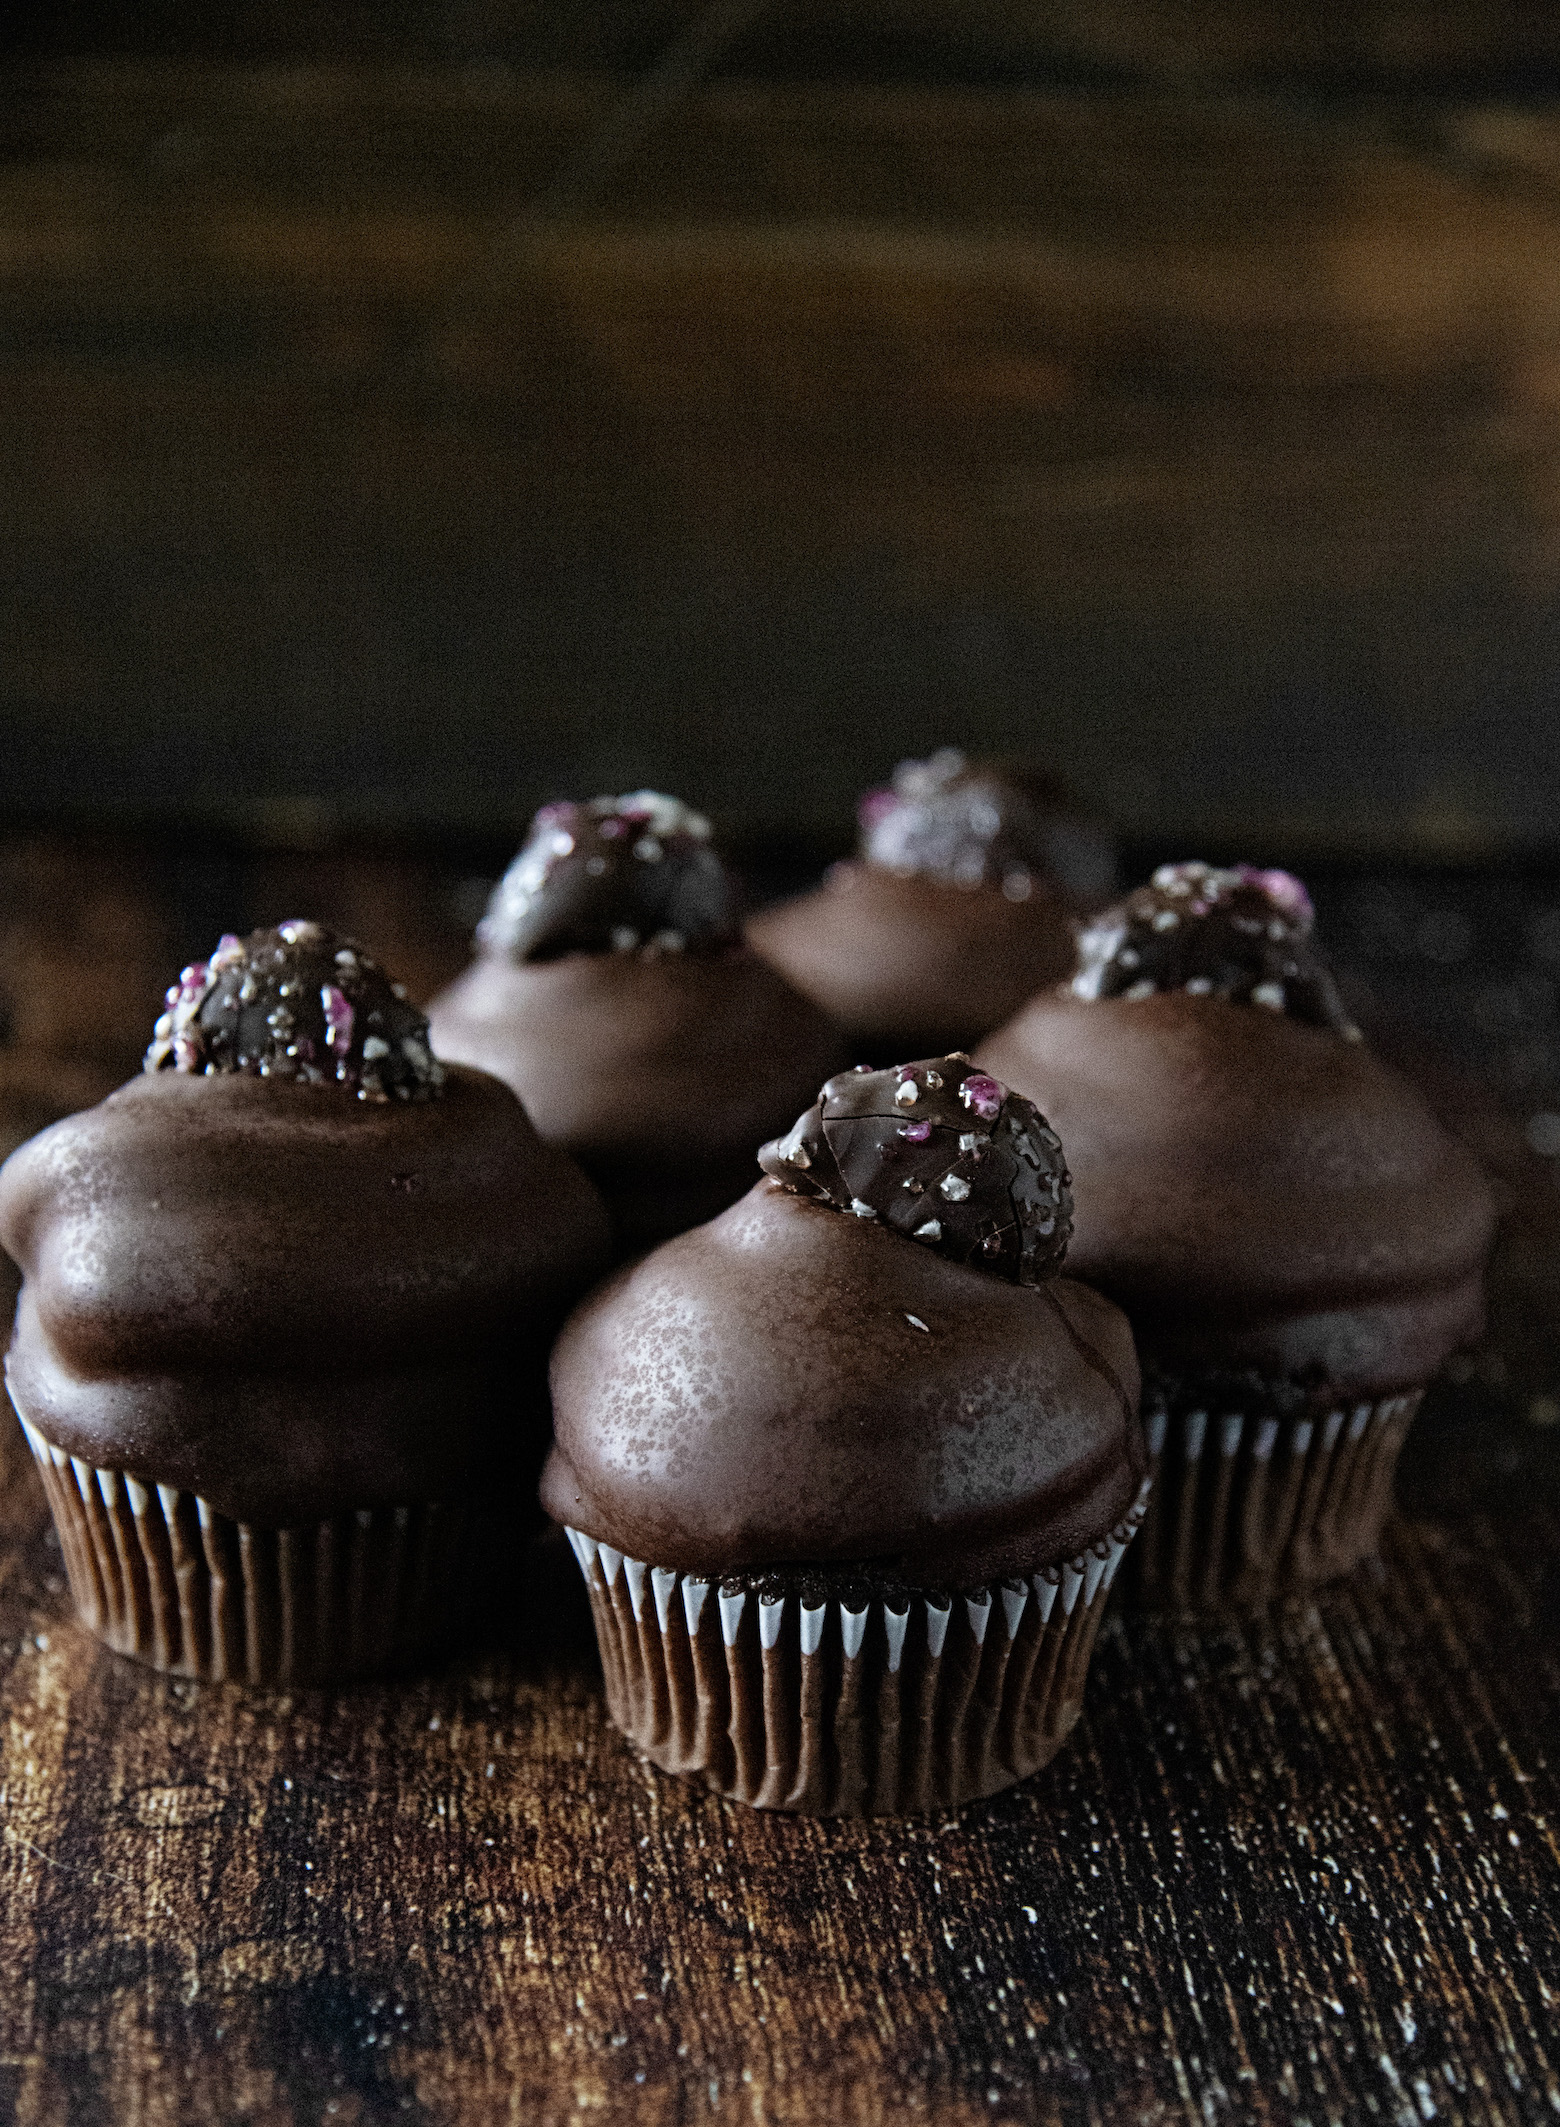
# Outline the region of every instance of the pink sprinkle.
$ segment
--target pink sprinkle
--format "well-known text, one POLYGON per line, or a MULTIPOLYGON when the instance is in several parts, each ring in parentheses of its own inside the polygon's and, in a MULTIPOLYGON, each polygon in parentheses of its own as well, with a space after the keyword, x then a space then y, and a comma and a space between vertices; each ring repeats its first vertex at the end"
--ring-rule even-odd
POLYGON ((902 1127, 898 1133, 901 1137, 914 1142, 924 1142, 932 1136, 932 1126, 929 1122, 921 1121, 902 1127))
POLYGON ((896 1067, 896 1077, 898 1081, 903 1082, 914 1078, 915 1073, 914 1066, 906 1064, 896 1067))
POLYGON ((1243 864, 1235 868, 1243 884, 1256 886, 1277 908, 1308 926, 1314 919, 1314 909, 1307 890, 1297 877, 1281 869, 1262 869, 1243 864))
POLYGON ((532 829, 552 826, 567 817, 573 809, 568 801, 557 801, 543 806, 535 814, 532 823, 532 829))
POLYGON ((1002 1084, 988 1075, 976 1073, 966 1078, 960 1089, 961 1099, 984 1120, 995 1120, 1000 1112, 1007 1090, 1002 1084))
POLYGON ((870 790, 863 794, 858 803, 857 813, 859 824, 869 832, 898 807, 900 802, 893 789, 884 787, 870 790))
POLYGON ((169 1000, 176 1003, 193 1001, 200 998, 210 986, 211 979, 209 965, 203 962, 190 965, 182 971, 177 993, 169 1000))
POLYGON ((600 821, 598 831, 602 838, 617 839, 627 832, 627 822, 623 817, 609 816, 600 821))
POLYGON ((172 1056, 175 1069, 181 1072, 198 1072, 202 1066, 203 1054, 200 1044, 188 1033, 179 1033, 174 1036, 172 1044, 172 1056))
POLYGON ((326 1045, 340 1056, 347 1054, 351 1044, 355 1015, 352 1005, 335 985, 323 985, 320 995, 327 1028, 326 1045))

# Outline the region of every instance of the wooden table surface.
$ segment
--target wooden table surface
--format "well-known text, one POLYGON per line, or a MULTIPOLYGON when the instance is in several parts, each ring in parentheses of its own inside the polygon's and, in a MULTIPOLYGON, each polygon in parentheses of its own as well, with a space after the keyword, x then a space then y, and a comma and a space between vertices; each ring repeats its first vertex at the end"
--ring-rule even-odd
MULTIPOLYGON (((1411 1439, 1383 1562, 1321 1597, 1253 1622, 1202 1628, 1121 1616, 1106 1625, 1076 1737, 1053 1767, 1006 1795, 943 1820, 859 1825, 780 1819, 730 1806, 646 1768, 608 1727, 577 1571, 560 1541, 534 1553, 529 1604, 487 1647, 396 1687, 272 1697, 166 1681, 99 1650, 71 1622, 58 1551, 19 1431, 0 1432, 0 2119, 22 2123, 536 2122, 600 2115, 632 2122, 1304 2122, 1551 2121, 1560 2115, 1560 1280, 1560 1164, 1517 1110, 1430 1081, 1498 1171, 1508 1204, 1488 1346, 1434 1392, 1411 1439)), ((1531 1072, 1538 1036, 1488 1000, 1539 993, 1533 968, 1485 969, 1491 939, 1554 944, 1530 890, 1502 887, 1465 918, 1462 1026, 1480 1029, 1489 1084, 1531 1072)), ((1445 910, 1393 885, 1335 897, 1333 935, 1366 941, 1378 1032, 1393 1039, 1395 937, 1443 954, 1397 970, 1421 1020, 1454 994, 1445 910)))

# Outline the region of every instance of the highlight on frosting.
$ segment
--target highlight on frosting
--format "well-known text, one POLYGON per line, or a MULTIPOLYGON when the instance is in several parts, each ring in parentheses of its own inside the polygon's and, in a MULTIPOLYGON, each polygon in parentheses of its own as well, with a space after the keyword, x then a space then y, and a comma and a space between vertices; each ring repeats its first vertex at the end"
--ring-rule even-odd
POLYGON ((1199 861, 1162 865, 1148 883, 1105 912, 1079 934, 1079 965, 1070 988, 1081 999, 1122 998, 1133 1003, 1166 991, 1221 998, 1283 1013, 1305 1023, 1329 1028, 1352 1040, 1360 1040, 1327 965, 1311 938, 1315 913, 1303 882, 1286 871, 1242 865, 1221 869, 1199 861))
POLYGON ((955 1054, 883 1070, 861 1067, 830 1079, 790 1133, 763 1146, 758 1156, 761 1169, 782 1186, 864 1220, 875 1221, 954 1260, 1032 1286, 1060 1270, 1073 1224, 1070 1180, 1059 1139, 1034 1104, 955 1054))
POLYGON ((1017 903, 1028 900, 1043 883, 1053 883, 1083 902, 1109 892, 1115 884, 1115 856, 1109 837, 1093 823, 1071 811, 1059 781, 1037 771, 994 763, 969 763, 962 752, 950 746, 925 759, 900 762, 888 787, 867 791, 858 807, 861 858, 868 864, 904 875, 927 874, 971 890, 992 886, 1017 903))
POLYGON ((169 991, 143 1064, 148 1073, 168 1070, 197 1075, 236 1073, 344 1088, 365 1102, 424 1101, 439 1094, 445 1073, 430 1049, 427 1018, 361 945, 314 922, 293 919, 242 938, 226 933, 209 959, 186 967, 169 991))
POLYGON ((550 960, 576 951, 652 955, 719 950, 737 941, 739 896, 735 882, 711 844, 710 822, 676 798, 643 789, 624 795, 549 804, 537 811, 525 844, 496 888, 476 932, 480 948, 521 963, 550 960))

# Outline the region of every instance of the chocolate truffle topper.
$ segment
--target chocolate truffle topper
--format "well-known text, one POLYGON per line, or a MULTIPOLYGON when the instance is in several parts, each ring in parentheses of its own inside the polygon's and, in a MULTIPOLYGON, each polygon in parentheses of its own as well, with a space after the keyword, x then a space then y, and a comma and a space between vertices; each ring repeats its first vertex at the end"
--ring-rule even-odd
POLYGON ((209 960, 188 965, 168 991, 143 1068, 215 1075, 233 1072, 316 1085, 335 1083, 365 1101, 424 1101, 439 1094, 445 1075, 429 1046, 427 1020, 363 947, 310 921, 292 919, 243 939, 225 933, 209 960))
POLYGON ((621 796, 549 804, 536 813, 527 841, 495 890, 476 934, 479 948, 520 962, 543 961, 574 952, 675 953, 718 950, 736 943, 738 892, 712 843, 709 821, 674 797, 643 789, 621 796))
POLYGON ((1002 760, 970 762, 960 748, 944 747, 925 760, 901 761, 887 786, 865 792, 858 804, 859 854, 864 863, 905 876, 915 874, 939 878, 971 891, 984 886, 998 887, 1009 901, 1025 903, 1042 883, 1051 882, 1082 905, 1109 891, 1117 875, 1110 837, 1070 807, 1058 777, 1002 760))
POLYGON ((860 1218, 873 1219, 955 1261, 994 1271, 1021 1284, 1037 1284, 1060 1269, 1071 1230, 1072 1202, 1060 1141, 1033 1104, 973 1067, 966 1055, 954 1053, 937 1060, 875 1071, 865 1065, 829 1080, 787 1137, 767 1143, 758 1154, 761 1170, 798 1194, 822 1199, 860 1218))
POLYGON ((990 1794, 1049 1760, 1076 1721, 1090 1651, 1111 1582, 1144 1511, 1146 1466, 1131 1331, 1114 1305, 1061 1273, 1072 1209, 1060 1141, 1033 1105, 955 1053, 832 1078, 789 1133, 762 1148, 764 1180, 719 1218, 663 1245, 588 1295, 566 1326, 553 1357, 555 1444, 543 1477, 542 1504, 568 1531, 591 1596, 613 1718, 656 1762, 758 1806, 831 1814, 918 1811, 990 1794))
POLYGON ((1149 881, 1082 931, 1072 994, 1087 1001, 1120 996, 1133 1003, 1167 990, 1248 1003, 1360 1040, 1327 965, 1313 941, 1314 911, 1305 885, 1289 872, 1243 865, 1223 869, 1196 861, 1162 865, 1149 881))

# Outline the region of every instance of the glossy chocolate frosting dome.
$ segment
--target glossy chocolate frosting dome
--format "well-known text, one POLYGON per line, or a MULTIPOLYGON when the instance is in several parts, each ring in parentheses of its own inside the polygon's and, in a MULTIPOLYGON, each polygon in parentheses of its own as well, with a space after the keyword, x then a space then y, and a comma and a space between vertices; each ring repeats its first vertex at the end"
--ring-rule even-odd
POLYGON ((1470 1154, 1440 1126, 1412 1087, 1362 1045, 1281 1012, 1175 989, 1136 999, 1043 995, 978 1051, 976 1060, 1041 1103, 1066 1145, 1076 1201, 1069 1268, 1110 1294, 1130 1313, 1145 1356, 1170 1368, 1211 1366, 1327 1380, 1337 1393, 1376 1396, 1420 1383, 1482 1326, 1482 1274, 1495 1218, 1489 1188, 1470 1154))
POLYGON ((363 1102, 335 1083, 166 1070, 144 1076, 23 1146, 0 1171, 0 1236, 25 1276, 8 1373, 17 1404, 51 1441, 90 1462, 193 1491, 233 1517, 276 1527, 370 1505, 447 1498, 533 1466, 546 1430, 545 1353, 559 1319, 607 1259, 606 1215, 571 1162, 543 1146, 510 1091, 482 1074, 453 1068, 438 1100, 363 1102))
POLYGON ((543 1138, 577 1158, 608 1199, 625 1245, 645 1245, 715 1214, 750 1187, 757 1147, 790 1121, 844 1056, 838 1029, 757 955, 739 948, 649 958, 637 953, 577 953, 521 967, 497 955, 483 954, 434 1001, 430 1013, 438 1053, 492 1071, 519 1093, 543 1138))
POLYGON ((670 1242, 590 1294, 567 1323, 552 1360, 556 1443, 543 1478, 543 1503, 554 1518, 654 1563, 712 1576, 791 1565, 861 1564, 879 1577, 912 1586, 970 1588, 1074 1555, 1115 1526, 1134 1504, 1147 1461, 1136 1413, 1139 1380, 1129 1328, 1116 1307, 1068 1278, 1031 1289, 948 1261, 890 1231, 764 1181, 718 1219, 670 1242))

